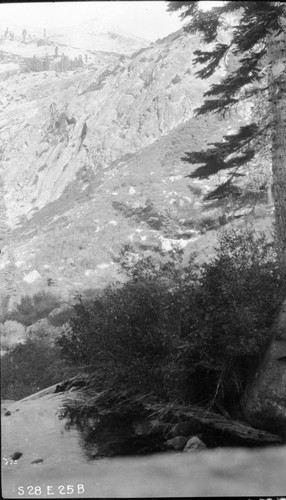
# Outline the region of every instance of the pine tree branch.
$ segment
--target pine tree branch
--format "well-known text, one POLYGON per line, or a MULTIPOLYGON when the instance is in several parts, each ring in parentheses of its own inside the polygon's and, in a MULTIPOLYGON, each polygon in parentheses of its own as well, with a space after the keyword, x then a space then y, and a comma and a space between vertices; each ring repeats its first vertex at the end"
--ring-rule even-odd
POLYGON ((226 44, 218 43, 213 51, 206 51, 198 50, 194 51, 195 56, 193 65, 202 64, 208 62, 208 65, 207 65, 196 73, 199 77, 203 79, 208 78, 215 72, 220 62, 223 58, 230 47, 226 44))
POLYGON ((224 142, 212 144, 206 151, 187 153, 183 160, 195 164, 202 164, 189 177, 206 178, 222 170, 229 172, 227 181, 215 190, 217 195, 222 196, 222 193, 238 187, 231 187, 234 180, 239 174, 238 170, 245 165, 254 166, 254 158, 264 161, 270 157, 269 144, 272 126, 271 115, 268 108, 265 104, 269 103, 269 97, 264 94, 270 90, 264 82, 267 76, 268 65, 265 59, 268 48, 267 33, 278 34, 286 28, 283 24, 285 6, 283 2, 240 1, 225 1, 221 7, 213 7, 208 13, 199 9, 199 2, 169 2, 172 6, 171 11, 181 11, 181 19, 190 17, 190 21, 184 29, 188 32, 200 35, 203 43, 211 43, 215 45, 200 49, 195 52, 194 64, 202 65, 195 74, 204 80, 214 74, 229 52, 229 65, 225 64, 227 74, 220 82, 212 85, 204 94, 204 103, 194 111, 197 116, 212 113, 219 113, 224 116, 241 101, 254 101, 254 108, 251 113, 256 123, 243 127, 236 133, 224 137, 224 142), (227 28, 228 14, 237 14, 237 20, 231 16, 227 38, 223 34, 223 29, 227 28), (230 35, 230 41, 225 41, 230 35))
POLYGON ((204 114, 215 113, 221 113, 223 117, 224 116, 225 116, 229 109, 240 101, 239 100, 238 98, 229 97, 227 98, 213 99, 205 100, 205 102, 200 107, 195 109, 194 112, 195 116, 206 115, 204 114))

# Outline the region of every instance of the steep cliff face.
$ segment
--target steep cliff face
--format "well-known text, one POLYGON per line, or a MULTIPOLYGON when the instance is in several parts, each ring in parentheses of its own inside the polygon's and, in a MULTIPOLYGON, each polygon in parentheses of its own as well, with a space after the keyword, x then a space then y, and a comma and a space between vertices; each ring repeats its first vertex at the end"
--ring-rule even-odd
MULTIPOLYGON (((226 68, 222 67, 209 81, 196 79, 192 53, 201 45, 199 40, 180 30, 129 56, 112 53, 94 52, 92 61, 72 71, 60 71, 20 72, 15 75, 6 75, 0 83, 0 149, 1 155, 0 172, 5 188, 5 200, 10 224, 13 229, 6 242, 1 240, 0 276, 5 294, 8 281, 12 288, 16 286, 18 295, 30 293, 32 288, 41 289, 51 282, 63 292, 104 286, 110 280, 118 277, 118 254, 123 244, 130 243, 134 253, 160 249, 166 251, 177 245, 185 249, 186 257, 192 250, 197 251, 202 260, 209 256, 215 242, 216 230, 228 220, 228 207, 219 207, 203 199, 205 194, 223 179, 215 176, 208 180, 190 179, 186 177, 194 167, 187 162, 185 153, 206 148, 209 143, 219 141, 248 118, 244 107, 227 120, 214 116, 194 118, 194 110, 202 102, 204 90, 213 82, 221 78, 226 68)), ((6 65, 15 60, 14 51, 26 51, 26 45, 16 40, 13 54, 6 50, 3 57, 6 65)), ((269 216, 266 224, 272 225, 269 216)))
MULTIPOLYGON (((1 174, 5 182, 7 207, 10 223, 14 224, 21 215, 30 216, 32 212, 59 198, 65 189, 81 170, 87 167, 95 173, 106 168, 126 153, 133 153, 152 143, 175 127, 191 118, 194 110, 201 102, 203 91, 210 83, 195 78, 191 55, 200 43, 197 39, 180 31, 135 54, 131 58, 121 57, 106 68, 86 68, 66 73, 47 72, 22 74, 1 83, 1 106, 0 137, 2 144, 2 157, 1 174)), ((220 78, 218 73, 212 80, 220 78)))

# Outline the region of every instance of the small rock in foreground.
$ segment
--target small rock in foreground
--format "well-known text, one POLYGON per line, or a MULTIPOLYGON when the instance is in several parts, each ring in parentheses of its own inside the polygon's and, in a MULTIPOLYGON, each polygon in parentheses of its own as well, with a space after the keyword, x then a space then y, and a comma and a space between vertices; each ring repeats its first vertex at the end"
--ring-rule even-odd
POLYGON ((173 438, 168 440, 165 444, 168 449, 181 450, 184 448, 188 440, 186 437, 182 436, 177 436, 173 438))
POLYGON ((187 442, 184 448, 184 452, 191 452, 198 451, 204 449, 206 449, 206 446, 200 438, 196 436, 192 436, 187 442))
POLYGON ((16 451, 18 452, 15 452, 12 454, 11 455, 12 460, 18 460, 23 454, 23 453, 16 451))
POLYGON ((36 459, 31 462, 31 464, 36 464, 44 462, 43 461, 43 459, 39 458, 40 459, 36 459))

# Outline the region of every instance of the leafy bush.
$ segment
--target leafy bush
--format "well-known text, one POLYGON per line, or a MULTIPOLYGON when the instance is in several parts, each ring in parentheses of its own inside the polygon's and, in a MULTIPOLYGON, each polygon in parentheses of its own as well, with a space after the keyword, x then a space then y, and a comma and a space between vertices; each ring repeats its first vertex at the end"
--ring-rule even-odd
POLYGON ((282 294, 277 256, 276 251, 263 234, 256 236, 252 230, 244 231, 236 230, 221 232, 216 256, 209 262, 202 266, 197 286, 189 296, 189 303, 184 313, 182 324, 182 336, 185 340, 185 348, 181 353, 180 358, 186 367, 192 366, 194 370, 193 377, 201 387, 200 392, 222 400, 227 404, 234 403, 242 394, 247 373, 254 368, 260 356, 265 350, 271 337, 273 320, 282 299, 282 294))
POLYGON ((59 326, 54 326, 56 325, 51 324, 49 320, 45 318, 45 319, 40 320, 29 327, 26 328, 26 335, 27 339, 32 340, 43 340, 50 344, 50 345, 54 345, 55 340, 60 334, 62 330, 63 332, 64 327, 63 325, 59 326))
POLYGON ((46 341, 29 340, 24 344, 18 345, 2 356, 1 363, 1 394, 3 399, 7 399, 18 400, 61 381, 68 376, 69 371, 60 357, 59 349, 55 347, 51 347, 46 341))
POLYGON ((30 326, 31 325, 40 319, 47 317, 50 312, 54 309, 60 306, 60 299, 56 296, 50 293, 43 291, 31 296, 26 296, 22 297, 20 302, 17 306, 15 310, 8 314, 8 319, 16 321, 26 326, 30 326))
POLYGON ((102 295, 91 301, 79 300, 75 308, 75 316, 69 321, 70 329, 57 340, 63 356, 73 364, 84 363, 92 373, 94 387, 98 390, 112 389, 115 395, 121 389, 141 395, 151 393, 161 400, 168 401, 201 402, 210 405, 218 400, 231 409, 239 403, 247 375, 266 348, 272 333, 272 322, 281 300, 280 278, 275 249, 268 243, 263 235, 255 236, 253 231, 235 230, 221 233, 215 257, 199 269, 194 267, 193 258, 186 268, 182 268, 182 252, 170 253, 169 257, 150 254, 131 265, 128 256, 122 256, 122 266, 129 279, 123 286, 114 285, 107 288, 102 295))
POLYGON ((0 324, 1 346, 2 350, 6 350, 10 349, 17 344, 25 342, 26 336, 25 329, 23 325, 15 321, 11 321, 7 320, 4 324, 0 324))
POLYGON ((169 356, 172 349, 172 341, 179 326, 177 320, 179 316, 176 310, 178 306, 172 297, 165 284, 145 279, 139 282, 129 281, 121 287, 109 286, 100 298, 95 299, 90 303, 84 303, 81 299, 75 307, 76 316, 70 320, 71 330, 58 339, 57 343, 62 348, 62 354, 74 364, 82 363, 89 366, 95 378, 95 385, 99 391, 111 386, 115 391, 125 389, 131 391, 135 389, 141 392, 149 392, 156 387, 162 396, 166 396, 165 391, 165 378, 168 374, 169 356))
POLYGON ((170 371, 175 379, 175 369, 171 354, 176 350, 175 345, 180 332, 180 311, 181 305, 177 287, 182 286, 183 280, 179 279, 182 256, 182 252, 173 252, 171 256, 159 259, 156 254, 152 257, 150 253, 132 265, 126 255, 122 260, 122 267, 129 277, 129 281, 122 285, 115 284, 108 287, 92 301, 83 301, 80 297, 75 307, 75 315, 70 321, 70 330, 62 335, 56 342, 60 347, 64 358, 73 364, 87 364, 94 378, 94 385, 99 391, 111 387, 114 391, 123 390, 142 393, 151 392, 155 389, 161 398, 167 398, 172 388, 169 380, 170 371))
MULTIPOLYGON (((174 249, 166 254, 166 253, 158 249, 158 252, 150 251, 145 251, 143 255, 137 254, 136 255, 134 246, 128 243, 122 246, 121 250, 119 253, 118 262, 126 276, 131 280, 138 281, 146 279, 149 280, 171 280, 179 283, 183 278, 186 268, 184 271, 182 266, 183 256, 183 249, 174 249)), ((193 255, 189 258, 193 260, 193 255)))

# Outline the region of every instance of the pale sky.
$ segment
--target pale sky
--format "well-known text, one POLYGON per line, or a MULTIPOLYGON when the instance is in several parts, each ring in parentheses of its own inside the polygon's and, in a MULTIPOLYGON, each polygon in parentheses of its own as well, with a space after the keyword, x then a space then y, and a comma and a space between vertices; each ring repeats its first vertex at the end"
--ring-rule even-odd
MULTIPOLYGON (((108 21, 116 26, 120 29, 129 33, 148 40, 154 41, 158 38, 161 38, 181 28, 183 24, 177 13, 170 13, 166 12, 167 2, 163 1, 143 1, 134 0, 130 1, 91 1, 61 2, 3 3, 0 4, 0 19, 10 21, 17 25, 28 27, 43 28, 49 29, 74 25, 90 20, 95 17, 108 21)), ((217 3, 206 1, 201 3, 207 5, 217 3)))

